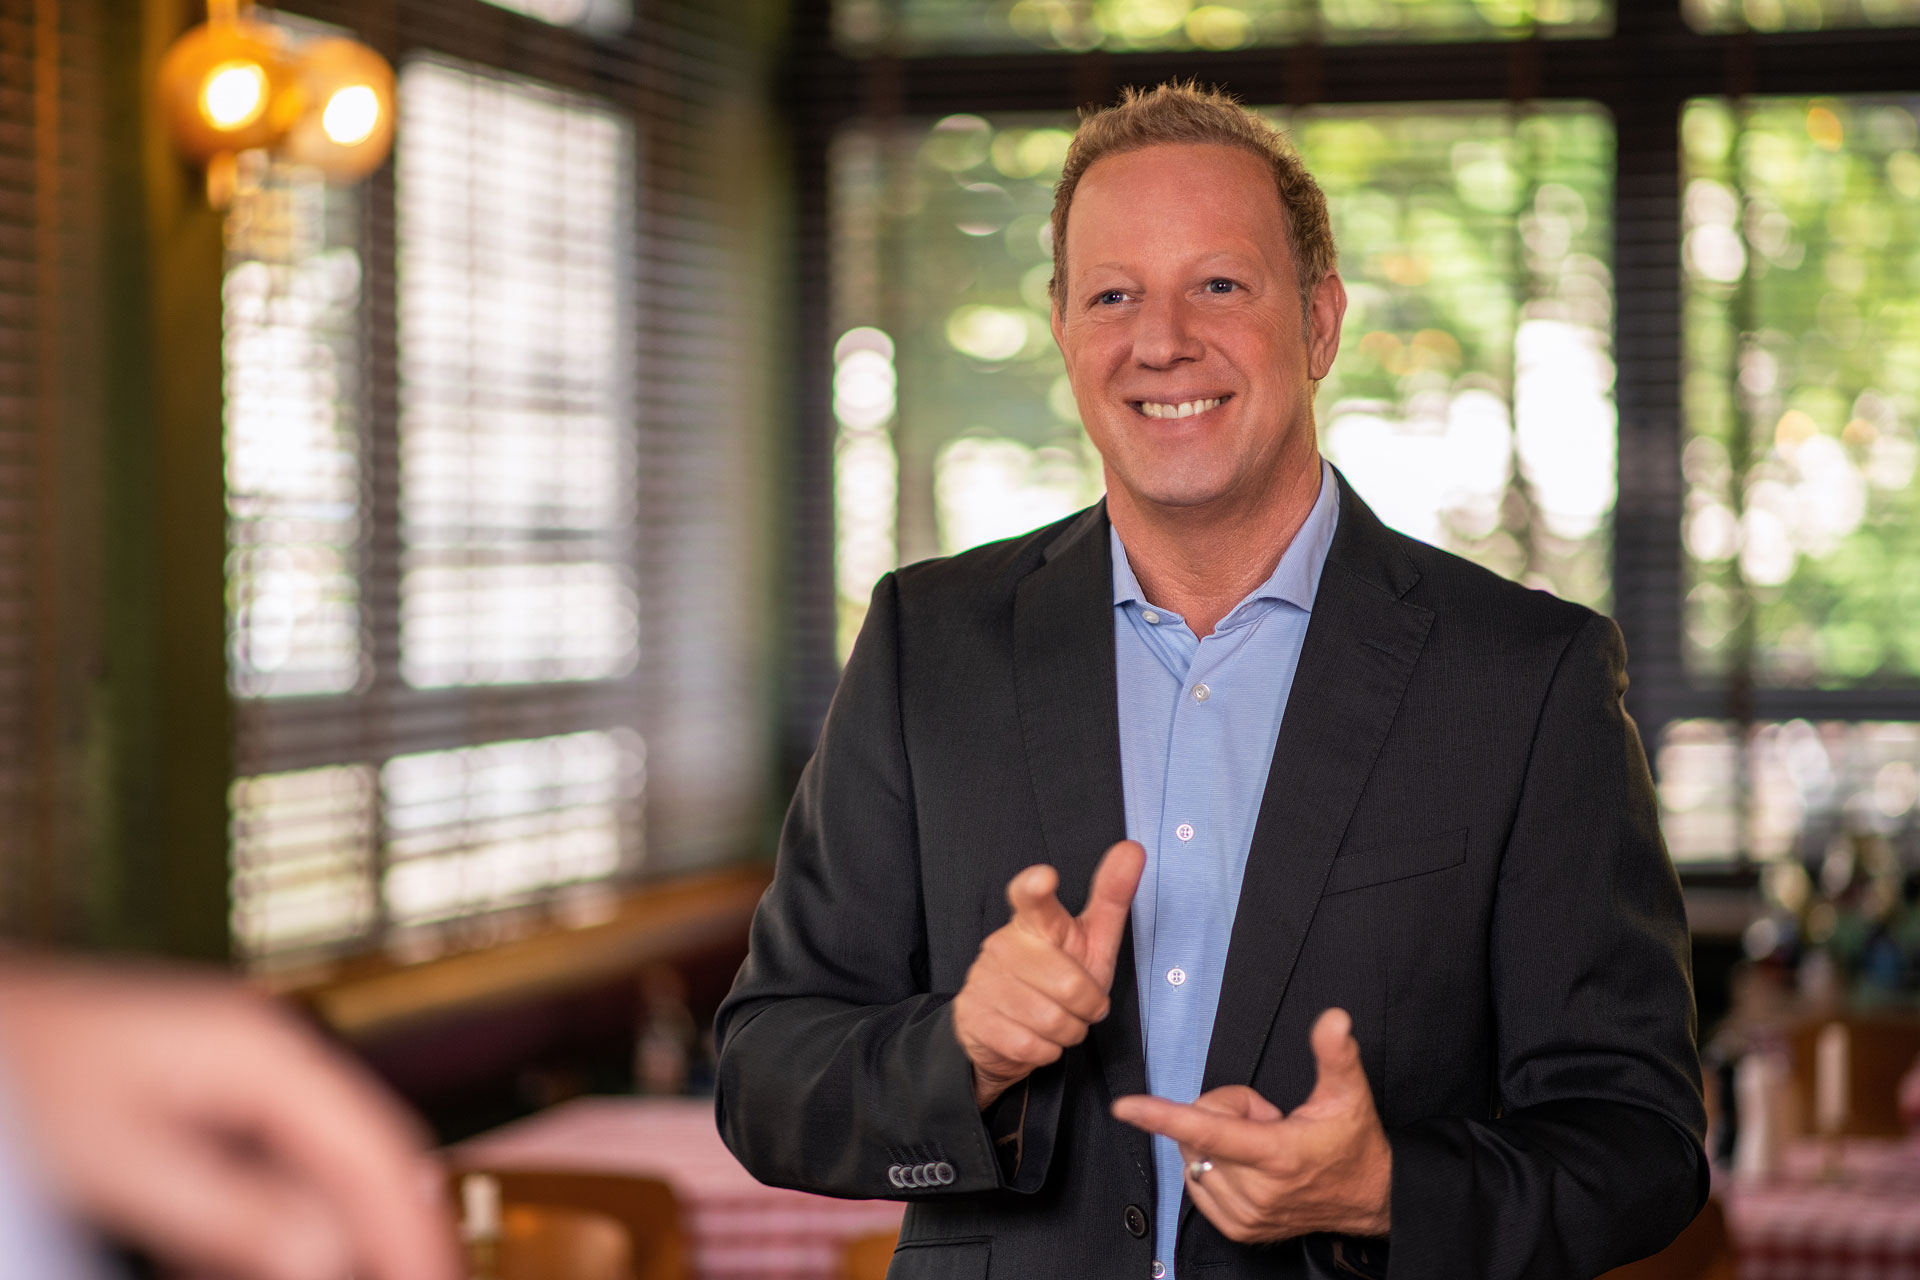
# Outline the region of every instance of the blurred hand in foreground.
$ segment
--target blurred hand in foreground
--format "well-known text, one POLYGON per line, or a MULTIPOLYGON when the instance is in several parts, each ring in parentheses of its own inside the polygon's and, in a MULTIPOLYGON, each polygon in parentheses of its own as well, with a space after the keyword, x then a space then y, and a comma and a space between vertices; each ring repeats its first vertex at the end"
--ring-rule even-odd
POLYGON ((413 1122, 371 1081, 270 1000, 220 978, 121 970, 15 956, 0 958, 0 1072, 51 1190, 77 1216, 176 1268, 253 1280, 457 1280, 462 1271, 437 1170, 413 1122))
POLYGON ((1910 1130, 1920 1131, 1920 1056, 1916 1058, 1900 1082, 1898 1093, 1899 1108, 1903 1120, 1910 1130))
POLYGON ((1010 881, 1007 893, 1012 912, 1010 922, 986 938, 953 1004, 955 1033, 973 1068, 976 1102, 982 1109, 1033 1071, 1058 1059, 1066 1048, 1084 1039, 1091 1024, 1107 1016, 1110 988, 1131 905, 1145 865, 1145 850, 1135 841, 1122 841, 1109 848, 1095 872, 1086 905, 1079 917, 1069 915, 1056 896, 1060 878, 1051 866, 1028 867, 1010 881))
POLYGON ((1376 1111, 1347 1012, 1329 1008, 1317 1018, 1309 1037, 1319 1072, 1313 1092, 1288 1115, 1252 1089, 1235 1084, 1208 1091, 1188 1106, 1143 1094, 1117 1099, 1111 1108, 1116 1118, 1147 1131, 1175 1139, 1188 1166, 1186 1187, 1196 1206, 1228 1239, 1242 1243, 1271 1242, 1319 1231, 1383 1237, 1390 1229, 1391 1149, 1376 1111))

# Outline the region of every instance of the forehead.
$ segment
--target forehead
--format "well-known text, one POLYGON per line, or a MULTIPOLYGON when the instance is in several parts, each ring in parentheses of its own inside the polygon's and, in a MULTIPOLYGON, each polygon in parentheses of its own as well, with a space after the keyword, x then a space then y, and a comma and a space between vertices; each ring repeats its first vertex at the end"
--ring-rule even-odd
POLYGON ((1271 166, 1266 160, 1239 147, 1214 143, 1171 143, 1154 145, 1105 157, 1088 166, 1074 192, 1067 216, 1068 252, 1078 257, 1078 241, 1120 238, 1141 245, 1202 240, 1219 241, 1219 248, 1256 246, 1285 253, 1285 215, 1271 166))

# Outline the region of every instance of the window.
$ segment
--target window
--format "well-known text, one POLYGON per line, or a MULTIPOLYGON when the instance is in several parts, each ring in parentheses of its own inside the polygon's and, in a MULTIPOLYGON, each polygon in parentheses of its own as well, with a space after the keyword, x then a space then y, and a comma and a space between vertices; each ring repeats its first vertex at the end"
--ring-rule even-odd
POLYGON ((841 44, 855 50, 897 45, 916 51, 1010 51, 1022 49, 1198 50, 1222 51, 1319 39, 1351 42, 1393 40, 1479 40, 1592 34, 1608 27, 1612 10, 1605 0, 1233 0, 1196 4, 1183 0, 1022 0, 988 5, 964 0, 842 0, 834 9, 841 44))
POLYGON ((1686 112, 1687 441, 1682 458, 1687 483, 1688 661, 1711 676, 1748 668, 1761 684, 1833 687, 1910 682, 1920 675, 1920 416, 1920 302, 1920 160, 1913 104, 1869 99, 1761 99, 1736 108, 1722 99, 1693 101, 1686 112))
POLYGON ((620 116, 591 99, 436 61, 416 61, 403 71, 397 159, 402 580, 401 669, 408 684, 422 688, 620 677, 636 666, 638 637, 633 567, 637 482, 633 332, 632 133, 620 116))
MULTIPOLYGON (((1608 598, 1608 539, 1615 487, 1615 412, 1612 398, 1610 233, 1612 133, 1604 112, 1587 105, 1524 110, 1462 106, 1268 112, 1291 133, 1328 197, 1350 300, 1339 359, 1316 400, 1325 452, 1390 524, 1519 578, 1603 608, 1608 598)), ((840 649, 847 652, 875 579, 895 563, 964 549, 1058 519, 1098 498, 1103 483, 1048 326, 1052 192, 1070 136, 1070 118, 957 115, 884 133, 856 125, 838 141, 835 388, 840 649)))
MULTIPOLYGON (((400 27, 436 42, 385 47, 399 70, 397 148, 391 165, 357 189, 326 189, 301 172, 256 164, 230 216, 226 298, 230 684, 236 700, 235 778, 230 789, 233 941, 248 965, 285 967, 377 946, 409 959, 596 917, 614 886, 751 853, 767 802, 766 561, 751 500, 772 417, 737 355, 766 322, 751 284, 768 274, 748 215, 765 201, 740 157, 755 69, 705 17, 667 2, 631 20, 637 38, 674 53, 665 72, 550 5, 530 20, 477 4, 457 23, 436 0, 400 27), (528 33, 537 57, 503 53, 501 30, 528 33), (737 162, 723 173, 696 161, 726 152, 737 162)), ((372 34, 395 29, 343 3, 321 13, 372 34)))
MULTIPOLYGON (((1111 101, 1119 86, 1192 76, 1273 108, 1328 191, 1353 307, 1317 408, 1324 448, 1389 522, 1511 575, 1616 613, 1628 638, 1634 681, 1626 697, 1654 759, 1674 855, 1688 872, 1754 877, 1752 862, 1815 865, 1836 834, 1916 860, 1907 787, 1920 701, 1913 608, 1920 607, 1920 408, 1913 356, 1920 172, 1909 70, 1920 58, 1920 12, 1903 3, 1651 0, 1591 10, 1258 4, 990 4, 957 0, 839 1, 806 50, 841 50, 834 75, 802 73, 802 174, 832 255, 803 314, 818 331, 819 395, 806 407, 838 460, 832 506, 837 623, 808 653, 845 652, 874 578, 888 566, 1009 533, 1088 501, 1099 488, 1043 332, 1047 190, 1079 104, 1111 101), (1565 40, 1465 47, 1441 42, 1533 31, 1565 40), (1269 58, 1223 51, 1284 45, 1269 58), (1738 44, 1701 32, 1742 30, 1738 44)), ((831 681, 820 680, 791 738, 808 743, 831 681)))
POLYGON ((229 265, 223 285, 228 525, 229 684, 237 695, 267 697, 347 692, 367 677, 358 576, 362 516, 361 284, 358 193, 328 188, 315 175, 265 163, 253 152, 229 224, 229 265))
POLYGON ((1761 32, 1801 31, 1828 28, 1910 26, 1920 22, 1920 7, 1911 0, 1686 0, 1684 7, 1688 22, 1698 30, 1710 32, 1752 31, 1761 32))
POLYGON ((1658 754, 1670 842, 1677 860, 1723 861, 1737 854, 1821 866, 1832 849, 1912 860, 1916 726, 1910 722, 1838 719, 1843 707, 1909 708, 1920 679, 1920 487, 1914 483, 1920 456, 1920 312, 1910 298, 1920 274, 1920 133, 1911 99, 1775 98, 1692 100, 1683 114, 1686 351, 1683 540, 1686 553, 1685 660, 1696 681, 1729 686, 1746 709, 1771 703, 1798 715, 1682 719, 1668 726, 1658 754))
MULTIPOLYGON (((354 380, 365 347, 360 192, 331 190, 301 171, 258 164, 232 215, 226 294, 232 686, 244 699, 302 699, 287 717, 263 705, 247 725, 322 718, 328 693, 351 695, 336 717, 406 691, 439 692, 457 709, 462 690, 506 685, 536 723, 571 727, 583 714, 540 699, 537 686, 561 682, 618 693, 638 662, 636 506, 634 135, 622 116, 592 97, 445 59, 416 59, 401 69, 394 187, 397 377, 395 557, 367 516, 381 507, 363 473, 365 459, 383 456, 366 424, 368 398, 354 380), (397 569, 397 610, 361 609, 361 593, 397 569)), ((537 904, 554 891, 635 871, 641 857, 644 744, 630 727, 393 753, 352 740, 353 757, 307 769, 244 776, 233 785, 235 938, 258 961, 437 927, 458 942, 485 938, 487 916, 537 904)), ((395 734, 386 749, 443 741, 443 734, 395 734)))

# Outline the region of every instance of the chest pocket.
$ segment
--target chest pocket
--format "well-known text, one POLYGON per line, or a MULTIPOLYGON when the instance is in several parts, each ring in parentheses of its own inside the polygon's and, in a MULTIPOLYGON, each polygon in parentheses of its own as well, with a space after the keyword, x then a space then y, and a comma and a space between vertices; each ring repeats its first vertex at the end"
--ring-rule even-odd
POLYGON ((1341 854, 1335 860, 1323 893, 1332 895, 1443 870, 1463 864, 1466 858, 1468 829, 1462 828, 1409 842, 1389 844, 1341 854))

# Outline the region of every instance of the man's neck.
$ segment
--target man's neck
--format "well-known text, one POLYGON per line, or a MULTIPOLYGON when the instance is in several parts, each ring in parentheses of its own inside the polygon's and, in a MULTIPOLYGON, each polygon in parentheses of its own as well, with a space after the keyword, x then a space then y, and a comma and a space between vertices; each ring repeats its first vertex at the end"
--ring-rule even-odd
POLYGON ((1260 498, 1236 510, 1214 511, 1190 508, 1164 508, 1136 502, 1121 489, 1110 489, 1107 510, 1146 600, 1181 615, 1197 638, 1207 637, 1232 608, 1270 576, 1315 506, 1322 480, 1322 464, 1317 452, 1310 452, 1303 467, 1292 468, 1260 498))

